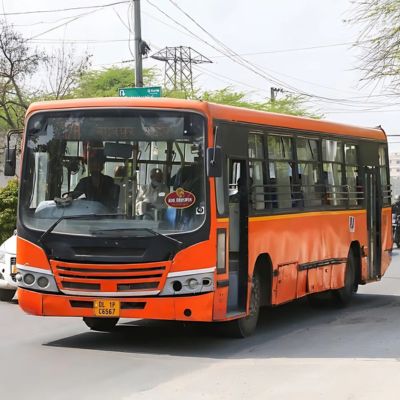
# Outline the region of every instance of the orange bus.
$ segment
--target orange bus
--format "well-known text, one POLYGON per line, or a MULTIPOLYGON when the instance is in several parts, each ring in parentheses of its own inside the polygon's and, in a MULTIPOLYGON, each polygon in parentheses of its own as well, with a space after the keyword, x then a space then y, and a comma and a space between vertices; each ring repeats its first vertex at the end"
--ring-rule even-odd
MULTIPOLYGON (((328 300, 346 306, 359 285, 380 279, 390 263, 392 246, 390 192, 386 135, 381 128, 368 129, 330 122, 250 110, 196 101, 168 99, 105 98, 45 102, 32 104, 27 112, 23 144, 19 200, 17 258, 20 305, 25 312, 36 315, 81 317, 92 330, 112 330, 120 318, 138 318, 189 321, 220 322, 230 334, 242 337, 254 332, 261 306, 282 304, 308 295, 313 302, 328 300)), ((7 149, 6 169, 9 174, 15 165, 13 149, 7 149)))

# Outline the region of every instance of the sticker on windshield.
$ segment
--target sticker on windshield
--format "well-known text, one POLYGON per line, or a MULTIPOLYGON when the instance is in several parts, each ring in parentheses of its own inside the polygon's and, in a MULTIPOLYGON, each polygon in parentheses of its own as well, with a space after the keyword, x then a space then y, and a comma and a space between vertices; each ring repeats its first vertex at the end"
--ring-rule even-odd
POLYGON ((176 191, 169 193, 165 198, 165 203, 170 207, 180 209, 191 207, 195 202, 196 198, 194 194, 181 188, 177 188, 176 191))

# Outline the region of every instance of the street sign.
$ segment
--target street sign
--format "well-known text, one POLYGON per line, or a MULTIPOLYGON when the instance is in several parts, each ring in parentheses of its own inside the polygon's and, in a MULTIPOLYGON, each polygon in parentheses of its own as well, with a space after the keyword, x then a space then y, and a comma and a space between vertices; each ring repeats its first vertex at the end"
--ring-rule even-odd
POLYGON ((161 97, 161 87, 129 87, 127 88, 120 88, 119 91, 119 96, 122 97, 161 97))

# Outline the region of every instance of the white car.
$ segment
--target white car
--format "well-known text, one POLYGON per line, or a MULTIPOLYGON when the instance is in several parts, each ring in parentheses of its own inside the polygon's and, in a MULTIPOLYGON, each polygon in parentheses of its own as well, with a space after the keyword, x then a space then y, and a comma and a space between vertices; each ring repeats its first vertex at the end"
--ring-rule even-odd
POLYGON ((16 236, 15 234, 5 241, 0 247, 0 301, 11 301, 15 294, 17 289, 17 285, 15 277, 16 271, 16 245, 17 241, 16 236))

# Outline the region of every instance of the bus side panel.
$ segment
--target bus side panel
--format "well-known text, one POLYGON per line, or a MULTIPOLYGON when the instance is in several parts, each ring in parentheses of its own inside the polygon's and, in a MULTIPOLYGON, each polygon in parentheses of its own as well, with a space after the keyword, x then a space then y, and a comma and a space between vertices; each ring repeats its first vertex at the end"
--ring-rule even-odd
POLYGON ((382 261, 381 270, 382 276, 390 265, 391 259, 391 251, 393 246, 392 227, 392 211, 391 207, 382 209, 382 226, 381 230, 382 234, 382 261))
POLYGON ((272 304, 279 304, 313 292, 326 290, 343 286, 344 278, 344 264, 339 261, 347 258, 350 246, 353 241, 358 241, 362 247, 367 243, 365 210, 345 210, 347 211, 316 212, 259 217, 251 217, 249 225, 249 267, 253 268, 259 254, 268 253, 273 263, 274 277, 272 299, 272 304), (297 263, 298 267, 295 272, 291 268, 290 279, 283 278, 279 266, 297 263), (322 261, 332 260, 332 264, 328 266, 308 266, 307 263, 323 262, 322 261), (355 224, 350 226, 350 216, 354 218, 355 224), (291 290, 295 281, 298 290, 291 290), (306 278, 302 266, 307 268, 306 278))

